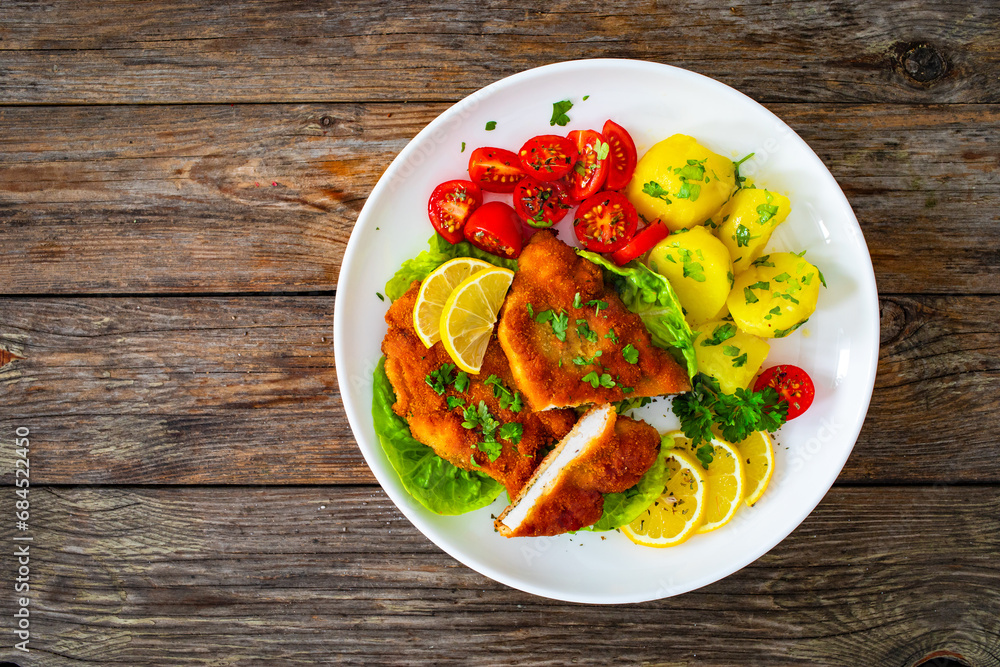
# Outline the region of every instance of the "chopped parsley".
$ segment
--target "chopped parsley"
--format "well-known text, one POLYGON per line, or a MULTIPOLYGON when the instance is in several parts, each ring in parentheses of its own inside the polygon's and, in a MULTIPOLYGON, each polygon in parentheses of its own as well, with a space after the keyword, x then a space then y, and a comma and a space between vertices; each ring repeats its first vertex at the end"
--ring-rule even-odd
POLYGON ((775 265, 770 259, 770 255, 763 255, 757 259, 752 262, 753 266, 760 267, 775 267, 775 265))
POLYGON ((622 349, 622 355, 626 362, 633 365, 638 362, 639 354, 638 350, 631 344, 626 344, 622 349))
POLYGON ((379 292, 376 291, 376 295, 380 300, 384 302, 385 298, 384 295, 379 292))
MULTIPOLYGON (((677 248, 682 261, 682 277, 689 278, 697 282, 705 282, 706 278, 704 271, 704 267, 702 263, 693 261, 691 250, 685 248, 677 248)), ((670 255, 665 256, 670 257, 670 255)))
POLYGON ((570 122, 567 112, 573 107, 573 103, 568 100, 563 100, 553 104, 553 110, 550 122, 550 126, 556 126, 554 125, 565 126, 570 122))
POLYGON ((749 228, 740 223, 737 228, 732 238, 736 241, 738 247, 743 247, 748 246, 751 239, 756 237, 751 236, 749 228))
POLYGON ((583 366, 597 363, 597 359, 602 356, 603 352, 599 350, 590 358, 586 358, 582 356, 578 356, 573 359, 573 363, 576 365, 583 366))
POLYGON ((716 346, 733 337, 737 332, 737 327, 731 323, 724 323, 714 328, 711 337, 707 337, 699 343, 702 346, 716 346))
POLYGON ((469 385, 469 378, 467 374, 463 371, 459 371, 456 376, 454 383, 454 387, 456 391, 461 392, 465 392, 469 385))
POLYGON ((744 182, 746 181, 746 177, 740 176, 740 166, 755 155, 755 153, 750 153, 738 161, 733 161, 736 185, 738 189, 743 187, 744 182))
POLYGON ((769 282, 763 281, 759 281, 744 288, 744 293, 746 304, 758 303, 759 299, 753 292, 752 290, 757 289, 766 290, 770 289, 769 282))
POLYGON ((494 121, 488 121, 485 126, 485 130, 488 131, 493 131, 496 127, 498 122, 494 121))
POLYGON ((502 425, 499 430, 499 437, 510 442, 515 445, 519 443, 522 437, 523 431, 523 424, 515 422, 510 422, 502 425))
POLYGON ((602 309, 606 309, 610 305, 605 300, 594 299, 587 301, 585 305, 594 307, 597 314, 599 314, 602 309))
POLYGON ((676 196, 681 199, 688 199, 692 202, 696 201, 699 197, 701 188, 700 182, 705 178, 704 160, 699 161, 689 159, 684 167, 674 168, 674 173, 679 176, 681 182, 681 186, 676 196))
POLYGON ((565 342, 569 321, 568 314, 563 311, 556 312, 550 309, 540 313, 535 317, 535 321, 542 324, 548 322, 551 326, 555 337, 560 341, 565 342))
POLYGON ((643 185, 642 192, 651 197, 664 200, 667 204, 671 204, 672 202, 668 197, 668 191, 663 188, 660 184, 654 181, 649 181, 643 185))
POLYGON ((807 318, 792 326, 786 329, 779 329, 774 332, 774 337, 778 338, 782 338, 788 335, 796 330, 807 322, 809 318, 807 318))
POLYGON ((444 395, 448 385, 455 381, 451 374, 455 369, 456 365, 446 363, 425 377, 426 383, 439 395, 444 395))
POLYGON ((609 328, 609 331, 605 334, 604 339, 611 339, 612 343, 617 344, 619 340, 613 328, 609 328))
POLYGON ((758 206, 756 210, 759 216, 759 223, 762 225, 766 223, 778 214, 779 206, 765 203, 758 206))
POLYGON ((616 383, 610 374, 604 373, 599 375, 596 371, 592 371, 580 378, 582 381, 590 383, 593 388, 603 387, 606 388, 612 388, 616 386, 616 383))
POLYGON ((711 441, 713 424, 721 430, 723 438, 730 442, 740 442, 755 431, 775 431, 786 421, 788 403, 780 401, 776 391, 769 387, 760 392, 739 388, 733 395, 722 392, 717 379, 699 372, 692 381, 692 391, 675 397, 672 409, 681 422, 682 429, 687 437, 692 439, 694 446, 711 441))
POLYGON ((498 376, 491 374, 484 382, 485 385, 493 387, 493 396, 499 400, 500 409, 508 409, 514 412, 520 412, 523 408, 523 403, 521 395, 519 391, 512 392, 506 387, 498 376))
POLYGON ((577 328, 577 332, 580 338, 596 344, 598 341, 598 334, 589 327, 587 320, 583 319, 576 319, 577 328))

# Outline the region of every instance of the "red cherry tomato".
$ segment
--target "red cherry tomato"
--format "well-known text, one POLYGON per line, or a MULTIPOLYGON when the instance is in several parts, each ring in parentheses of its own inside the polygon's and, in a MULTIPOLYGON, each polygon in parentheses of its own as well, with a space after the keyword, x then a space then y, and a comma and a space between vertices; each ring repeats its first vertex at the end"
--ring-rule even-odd
POLYGON ((511 193, 524 175, 519 157, 511 151, 501 148, 481 147, 474 150, 471 155, 468 169, 471 179, 484 190, 492 192, 505 193, 511 193))
POLYGON ((527 141, 521 148, 518 153, 522 166, 527 174, 542 182, 553 181, 561 178, 572 170, 578 159, 578 151, 574 143, 567 138, 555 135, 539 135, 527 141))
POLYGON ((435 188, 430 197, 428 204, 428 216, 435 230, 450 243, 454 244, 464 240, 463 228, 472 213, 482 204, 483 197, 480 187, 468 180, 453 180, 442 183, 435 188))
POLYGON ((612 259, 617 265, 621 266, 641 256, 650 250, 658 243, 669 235, 669 229, 657 219, 653 222, 637 232, 625 246, 612 254, 612 259))
POLYGON ((564 217, 570 208, 566 191, 564 184, 558 181, 541 182, 527 175, 518 184, 513 193, 513 200, 516 211, 527 224, 533 227, 542 228, 550 227, 564 217))
POLYGON ((605 187, 611 190, 621 190, 628 184, 632 177, 637 163, 637 152, 632 138, 625 129, 610 119, 603 125, 602 134, 609 146, 608 160, 609 164, 605 187))
POLYGON ((814 400, 815 392, 814 383, 806 371, 794 365, 777 365, 766 370, 759 376, 754 385, 754 391, 760 392, 767 387, 773 388, 778 394, 779 400, 787 402, 788 406, 787 420, 791 420, 799 416, 809 408, 814 400))
POLYGON ((600 157, 602 147, 606 142, 601 134, 592 130, 574 130, 569 133, 568 139, 575 144, 579 155, 578 161, 566 176, 569 196, 572 203, 578 203, 598 192, 606 180, 608 160, 600 157))
POLYGON ((521 254, 522 242, 520 231, 520 219, 512 207, 500 201, 492 201, 484 204, 475 210, 465 226, 465 238, 471 243, 482 250, 506 258, 516 258, 521 254))
POLYGON ((586 249, 600 253, 612 253, 620 249, 628 243, 635 233, 639 217, 634 207, 622 194, 612 191, 604 191, 587 199, 578 207, 574 223, 574 230, 577 237, 586 249))

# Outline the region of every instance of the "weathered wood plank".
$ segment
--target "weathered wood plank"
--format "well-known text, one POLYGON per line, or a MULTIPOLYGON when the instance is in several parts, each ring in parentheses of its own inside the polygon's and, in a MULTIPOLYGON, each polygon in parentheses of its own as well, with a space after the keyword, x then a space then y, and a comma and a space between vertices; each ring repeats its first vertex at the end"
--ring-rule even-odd
POLYGON ((1000 25, 997 2, 822 3, 671 2, 665 5, 622 1, 601 3, 599 8, 561 2, 527 8, 501 3, 344 2, 327 9, 305 1, 279 3, 249 0, 224 6, 202 1, 133 3, 65 0, 51 3, 5 2, 1 31, 0 101, 22 104, 63 103, 456 100, 503 76, 551 62, 594 57, 634 58, 674 64, 714 77, 763 101, 1000 102, 1000 83, 996 79, 1000 25))
MULTIPOLYGON (((15 660, 21 667, 90 664, 238 664, 276 661, 282 664, 561 664, 858 665, 912 665, 933 651, 948 648, 978 667, 1000 666, 1000 573, 994 563, 1000 548, 1000 490, 994 487, 835 488, 798 530, 755 564, 704 589, 666 600, 618 607, 570 605, 534 597, 497 584, 458 564, 418 533, 379 491, 364 488, 254 489, 37 488, 32 488, 31 599, 31 654, 0 648, 0 659, 15 660)), ((10 548, 0 555, 4 572, 17 570, 10 548)), ((12 594, 0 601, 6 619, 13 613, 12 594)))
MULTIPOLYGON (((331 344, 333 296, 283 297, 0 299, 0 346, 22 356, 0 370, 4 409, 0 421, 0 481, 12 482, 14 449, 8 445, 18 425, 32 429, 35 472, 39 481, 64 484, 258 484, 277 483, 344 484, 373 482, 355 443, 340 403, 331 344)), ((993 314, 1000 308, 1000 297, 923 297, 883 297, 882 302, 882 352, 875 392, 864 430, 840 478, 841 482, 1000 482, 995 435, 1000 429, 995 403, 1000 367, 1000 324, 993 314)))
MULTIPOLYGON (((445 105, 316 105, 0 108, 0 265, 0 293, 15 294, 326 290, 335 286, 344 249, 358 212, 382 171, 415 133, 444 109, 445 105)), ((991 137, 1000 122, 1000 106, 966 105, 889 108, 867 105, 818 109, 810 105, 770 105, 808 141, 830 167, 853 203, 868 241, 882 292, 1000 293, 1000 149, 991 137)))

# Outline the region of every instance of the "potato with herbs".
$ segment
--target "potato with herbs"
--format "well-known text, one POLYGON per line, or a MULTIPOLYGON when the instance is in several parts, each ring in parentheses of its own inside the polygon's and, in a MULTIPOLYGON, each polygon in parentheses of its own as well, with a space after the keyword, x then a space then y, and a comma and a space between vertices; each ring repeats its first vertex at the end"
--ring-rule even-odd
POLYGON ((666 277, 673 287, 684 310, 688 322, 694 325, 717 317, 726 302, 733 281, 732 264, 727 248, 706 227, 697 227, 672 234, 657 244, 651 251, 647 262, 650 269, 666 277))
POLYGON ((788 335, 802 325, 812 314, 816 307, 820 284, 826 285, 820 270, 797 253, 779 252, 761 256, 752 263, 749 269, 737 275, 727 301, 730 314, 741 331, 766 338, 780 338, 788 335))
POLYGON ((713 221, 718 226, 715 233, 728 249, 733 260, 734 270, 739 273, 747 269, 762 253, 774 229, 787 218, 790 211, 790 200, 781 194, 762 189, 745 188, 737 191, 725 205, 713 221))
POLYGON ((735 323, 723 320, 714 320, 700 325, 694 342, 698 371, 714 377, 718 381, 722 391, 731 394, 739 388, 746 388, 760 368, 770 349, 770 345, 759 337, 739 331, 735 323))
POLYGON ((654 145, 638 162, 632 179, 625 190, 626 196, 648 222, 658 218, 673 231, 694 227, 702 224, 720 210, 736 188, 735 167, 732 161, 707 149, 691 136, 676 134, 654 145))

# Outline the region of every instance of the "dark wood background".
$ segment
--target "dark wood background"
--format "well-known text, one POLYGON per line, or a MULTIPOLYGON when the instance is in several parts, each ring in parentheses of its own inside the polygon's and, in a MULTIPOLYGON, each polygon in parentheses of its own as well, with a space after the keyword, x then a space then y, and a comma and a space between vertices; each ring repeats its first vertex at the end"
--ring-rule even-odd
POLYGON ((849 665, 1000 664, 1000 316, 1000 3, 935 1, 726 3, 662 2, 546 3, 543 8, 492 2, 144 2, 5 0, 0 6, 0 601, 0 658, 20 665, 465 664, 849 665), (880 290, 882 346, 872 407, 853 454, 827 498, 793 534, 750 567, 694 593, 635 606, 583 606, 546 601, 494 583, 443 554, 400 515, 367 470, 343 415, 333 363, 332 316, 341 258, 358 211, 380 174, 411 137, 451 103, 499 78, 540 64, 587 57, 627 57, 672 64, 711 76, 746 93, 787 121, 823 158, 852 202, 869 245, 880 290), (14 432, 20 426, 31 430, 31 652, 14 651, 14 432))

